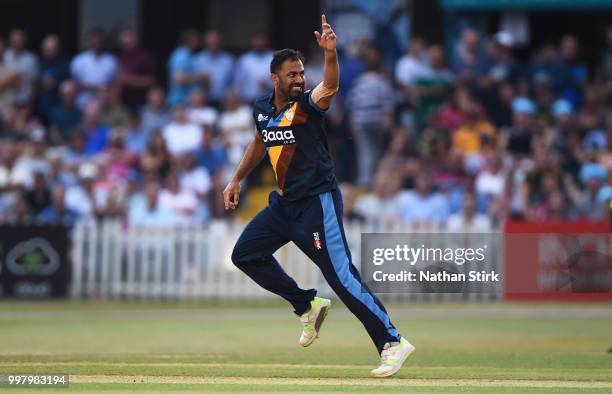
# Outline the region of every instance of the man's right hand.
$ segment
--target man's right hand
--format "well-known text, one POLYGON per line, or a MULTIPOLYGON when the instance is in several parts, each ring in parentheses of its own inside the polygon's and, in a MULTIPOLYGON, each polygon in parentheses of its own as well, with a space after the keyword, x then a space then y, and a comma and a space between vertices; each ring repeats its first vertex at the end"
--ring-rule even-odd
POLYGON ((240 188, 240 184, 238 181, 232 180, 226 187, 223 192, 225 208, 226 210, 231 209, 235 209, 238 204, 239 200, 240 188))

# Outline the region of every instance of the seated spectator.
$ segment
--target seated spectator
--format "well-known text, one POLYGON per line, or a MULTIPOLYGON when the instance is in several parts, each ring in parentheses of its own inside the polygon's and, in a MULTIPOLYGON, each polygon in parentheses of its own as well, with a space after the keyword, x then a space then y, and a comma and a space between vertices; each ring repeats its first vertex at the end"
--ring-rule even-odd
POLYGON ((446 226, 447 231, 459 233, 488 233, 492 228, 489 218, 485 215, 477 212, 477 203, 476 196, 472 191, 464 193, 463 207, 460 213, 449 216, 446 226))
POLYGON ((253 111, 251 107, 242 103, 239 93, 230 89, 225 95, 223 106, 223 110, 219 118, 218 128, 225 145, 227 146, 228 160, 228 164, 234 166, 238 165, 248 145, 253 140, 254 123, 252 113, 253 111))
POLYGON ((125 146, 128 152, 137 155, 139 155, 144 152, 151 137, 153 132, 143 127, 140 115, 137 111, 131 111, 128 123, 124 130, 124 136, 125 146))
POLYGON ((231 54, 223 50, 223 38, 221 33, 217 31, 209 31, 204 34, 203 40, 205 48, 194 56, 194 70, 200 81, 203 85, 213 105, 219 106, 224 97, 226 91, 230 86, 232 79, 235 59, 231 54))
POLYGON ((129 109, 121 103, 119 93, 116 87, 105 87, 100 89, 99 97, 100 109, 100 122, 112 128, 126 126, 129 120, 129 109))
POLYGON ((445 196, 433 190, 430 174, 421 172, 417 177, 415 181, 415 190, 406 192, 403 211, 400 217, 403 222, 422 228, 432 228, 446 221, 449 214, 449 204, 445 196))
POLYGON ((554 81, 556 92, 572 103, 577 108, 581 107, 583 102, 582 93, 583 86, 587 81, 588 76, 587 68, 581 61, 579 51, 579 44, 577 38, 572 35, 566 35, 561 38, 560 49, 560 55, 555 64, 554 81))
POLYGON ((202 139, 202 127, 192 122, 188 119, 185 107, 182 105, 175 105, 172 110, 172 114, 173 118, 172 122, 163 127, 162 132, 168 150, 172 156, 178 156, 195 151, 200 146, 202 139))
POLYGON ((76 131, 82 117, 82 112, 76 105, 77 86, 72 80, 65 80, 60 86, 60 103, 53 108, 50 114, 49 122, 50 126, 50 139, 56 144, 64 144, 68 142, 76 131))
POLYGON ((520 156, 530 156, 532 152, 532 139, 534 136, 534 129, 533 116, 535 113, 535 106, 531 100, 523 97, 519 97, 513 101, 512 105, 513 115, 513 123, 512 127, 502 130, 502 141, 501 139, 502 148, 513 154, 520 156))
POLYGON ((79 218, 88 219, 94 219, 103 211, 107 201, 107 196, 96 187, 96 180, 99 174, 98 168, 93 163, 84 163, 79 167, 78 172, 79 183, 67 189, 65 196, 65 205, 67 209, 76 213, 79 218))
POLYGON ((185 111, 189 122, 194 123, 200 126, 215 127, 218 119, 218 111, 214 108, 207 105, 207 97, 203 89, 198 88, 192 90, 189 96, 189 104, 185 111))
POLYGON ((162 179, 166 177, 171 167, 172 162, 170 154, 167 148, 165 140, 160 132, 154 132, 148 142, 147 147, 141 156, 140 161, 140 168, 143 172, 156 175, 154 176, 162 179))
POLYGON ((375 174, 372 192, 362 195, 356 199, 353 209, 353 213, 362 218, 369 223, 377 225, 387 225, 400 223, 400 219, 406 208, 406 198, 405 193, 401 191, 401 177, 396 173, 385 171, 380 171, 375 174))
POLYGON ((37 219, 45 224, 65 224, 70 226, 78 219, 78 214, 65 206, 65 187, 57 186, 59 187, 54 188, 51 195, 51 203, 47 206, 38 214, 37 219))
POLYGON ((27 203, 33 215, 37 215, 51 203, 51 193, 44 173, 38 172, 34 174, 34 181, 32 187, 27 189, 24 194, 23 197, 27 203))
POLYGON ((175 224, 175 217, 172 211, 167 207, 160 204, 160 187, 158 181, 150 181, 145 184, 144 193, 138 193, 131 198, 128 205, 128 222, 133 226, 151 227, 162 226, 170 226, 175 224))
POLYGON ((273 56, 273 52, 268 46, 268 38, 264 33, 259 33, 252 36, 250 44, 251 50, 243 54, 238 58, 233 78, 233 88, 240 92, 244 101, 250 103, 256 99, 268 93, 272 88, 272 84, 270 78, 270 63, 273 56))
POLYGON ((607 171, 603 167, 598 164, 592 163, 588 163, 583 166, 580 171, 580 180, 585 188, 582 192, 573 186, 570 190, 570 194, 576 206, 579 218, 590 220, 605 220, 608 215, 608 208, 605 203, 601 198, 600 192, 608 177, 607 171))
POLYGON ((468 114, 475 111, 478 119, 485 119, 484 108, 474 100, 468 88, 464 85, 459 85, 454 91, 448 103, 444 104, 440 109, 438 113, 438 126, 446 129, 453 132, 468 122, 468 114))
POLYGON ((166 125, 172 121, 170 114, 166 111, 165 104, 164 90, 160 87, 153 87, 148 92, 146 105, 141 109, 140 114, 142 124, 142 128, 149 132, 152 132, 156 130, 161 130, 166 125))
POLYGON ((10 32, 9 39, 9 47, 4 53, 4 62, 8 66, 18 70, 21 76, 20 90, 17 99, 20 103, 29 104, 33 98, 34 85, 39 72, 37 55, 27 50, 27 33, 21 29, 14 29, 10 32))
POLYGON ((465 83, 471 83, 475 81, 479 69, 484 61, 484 54, 481 49, 479 35, 477 31, 470 28, 463 30, 459 41, 455 47, 455 51, 452 58, 451 67, 458 80, 465 83))
POLYGON ((206 168, 209 174, 214 178, 221 176, 223 168, 227 161, 227 153, 222 144, 215 140, 214 133, 208 128, 204 128, 201 144, 196 153, 196 157, 198 165, 206 168))
POLYGON ((199 33, 195 30, 189 29, 182 32, 181 37, 181 45, 173 51, 168 61, 168 92, 167 103, 169 107, 173 107, 177 105, 186 105, 189 93, 197 86, 197 76, 195 73, 194 57, 200 43, 199 33))
POLYGON ((49 122, 52 109, 60 103, 59 94, 59 89, 62 83, 69 78, 69 63, 61 53, 59 36, 51 34, 45 37, 41 44, 41 49, 40 68, 36 86, 36 106, 38 113, 42 115, 45 121, 49 122))
POLYGON ((453 149, 465 156, 473 155, 477 155, 481 153, 482 143, 485 139, 491 142, 495 140, 495 129, 493 125, 485 119, 478 116, 476 108, 473 107, 468 109, 466 121, 463 126, 459 127, 453 134, 453 149))
POLYGON ((504 192, 507 180, 507 172, 504 168, 502 158, 496 155, 487 166, 476 176, 475 187, 476 193, 489 201, 499 198, 504 192))
POLYGON ((186 154, 181 159, 181 165, 182 173, 180 176, 180 184, 181 188, 194 192, 199 199, 205 203, 212 186, 211 178, 209 173, 204 167, 198 166, 195 156, 192 154, 186 154))
POLYGON ((198 200, 196 194, 191 190, 181 187, 178 172, 175 170, 170 172, 166 179, 165 188, 159 193, 159 204, 161 209, 169 210, 175 216, 177 224, 188 225, 196 223, 196 213, 198 206, 198 200))
POLYGON ((150 52, 140 46, 137 34, 131 28, 123 28, 119 34, 119 42, 121 50, 118 60, 118 66, 119 70, 117 78, 118 92, 122 103, 131 109, 135 109, 144 103, 147 92, 156 83, 154 58, 150 52))
POLYGON ((104 150, 108 143, 108 136, 110 129, 107 125, 103 124, 100 120, 100 105, 95 101, 89 101, 84 108, 81 130, 86 139, 85 150, 88 155, 94 155, 104 150))
POLYGON ((0 115, 4 113, 6 109, 7 109, 13 105, 17 99, 21 82, 21 75, 18 69, 11 64, 7 63, 4 59, 6 51, 6 44, 3 38, 0 36, 0 115))
POLYGON ((114 55, 104 51, 102 31, 96 30, 91 30, 88 35, 88 49, 80 53, 71 61, 70 68, 72 79, 77 83, 79 94, 77 100, 77 104, 79 108, 84 108, 88 101, 96 97, 102 88, 109 86, 115 80, 117 73, 117 61, 114 55))

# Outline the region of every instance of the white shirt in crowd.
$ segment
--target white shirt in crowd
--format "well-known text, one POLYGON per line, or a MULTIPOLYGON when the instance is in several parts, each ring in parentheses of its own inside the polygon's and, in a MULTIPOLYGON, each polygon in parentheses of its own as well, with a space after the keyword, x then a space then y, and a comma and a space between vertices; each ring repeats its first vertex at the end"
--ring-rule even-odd
POLYGON ((218 125, 222 135, 229 145, 228 150, 228 154, 229 162, 235 165, 239 163, 246 148, 253 138, 254 126, 251 107, 244 105, 233 111, 226 111, 221 114, 218 125))
POLYGON ((207 194, 211 190, 212 186, 211 178, 208 172, 205 168, 201 167, 195 167, 193 170, 187 171, 181 176, 180 181, 181 188, 191 191, 197 194, 207 194))
POLYGON ((270 65, 273 55, 273 51, 266 51, 259 53, 253 51, 249 51, 241 56, 237 62, 234 77, 234 88, 240 92, 245 102, 251 102, 256 99, 265 94, 273 88, 269 77, 270 73, 270 65), (265 84, 264 88, 261 85, 263 80, 265 84))
POLYGON ((364 217, 367 222, 374 223, 381 223, 386 224, 399 222, 399 219, 406 206, 406 196, 405 192, 400 192, 392 196, 384 198, 382 198, 372 193, 366 194, 358 198, 353 208, 354 212, 364 217))
POLYGON ((460 213, 461 214, 454 214, 449 217, 446 225, 447 231, 451 232, 464 233, 486 233, 490 232, 491 228, 491 223, 489 218, 485 215, 477 213, 470 221, 467 221, 464 215, 460 213))
MULTIPOLYGON (((89 50, 80 53, 73 59, 70 65, 70 71, 73 79, 82 84, 91 85, 98 87, 103 87, 109 85, 114 79, 118 70, 116 57, 111 54, 107 53, 96 54, 94 51, 89 50)), ((82 107, 94 95, 90 92, 81 92, 77 100, 78 105, 82 107)))
POLYGON ((198 108, 186 108, 186 115, 189 121, 193 123, 197 124, 201 126, 208 126, 212 127, 216 124, 218 116, 218 112, 215 108, 209 107, 202 107, 198 108))
POLYGON ((166 209, 172 212, 175 216, 178 224, 194 224, 196 219, 195 213, 198 203, 197 197, 193 191, 181 188, 178 194, 173 193, 166 189, 162 190, 159 195, 159 199, 158 203, 161 209, 166 209))
POLYGON ((7 66, 15 68, 20 72, 22 79, 21 89, 19 93, 19 99, 26 99, 30 98, 32 85, 38 74, 39 69, 37 56, 33 52, 25 51, 16 52, 10 48, 4 52, 4 61, 7 66))
POLYGON ((200 146, 202 138, 202 128, 196 124, 191 122, 183 123, 172 122, 162 128, 162 135, 164 138, 169 152, 174 156, 192 152, 200 146))
POLYGON ((505 187, 506 181, 506 174, 502 171, 498 171, 497 173, 493 173, 488 170, 484 170, 478 174, 476 180, 475 184, 475 188, 478 194, 497 197, 503 193, 505 187))

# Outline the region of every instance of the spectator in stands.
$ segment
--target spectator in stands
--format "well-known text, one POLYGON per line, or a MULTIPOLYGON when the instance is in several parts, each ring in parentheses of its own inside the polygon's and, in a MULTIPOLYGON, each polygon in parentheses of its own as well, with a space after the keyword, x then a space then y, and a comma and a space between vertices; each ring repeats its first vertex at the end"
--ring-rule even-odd
POLYGON ((100 121, 111 128, 119 127, 127 125, 129 118, 129 111, 127 107, 121 103, 121 99, 119 95, 119 91, 116 86, 115 86, 101 88, 99 93, 100 113, 100 121))
POLYGON ((3 38, 0 36, 0 115, 3 115, 5 110, 14 104, 18 96, 20 85, 21 87, 21 75, 18 69, 11 64, 5 61, 6 48, 6 44, 3 38))
POLYGON ((141 110, 140 114, 143 128, 150 132, 157 130, 161 130, 164 126, 171 122, 172 119, 170 115, 166 110, 165 105, 165 95, 164 90, 160 87, 153 87, 148 92, 146 105, 141 110))
POLYGON ((415 189, 407 192, 405 197, 404 208, 400 218, 404 222, 420 228, 426 228, 435 229, 436 226, 445 222, 449 214, 449 204, 447 198, 443 195, 434 191, 431 179, 431 174, 422 171, 416 178, 415 183, 415 189))
POLYGON ((166 207, 160 204, 160 184, 156 181, 148 181, 144 187, 144 193, 138 193, 131 198, 128 205, 128 218, 130 225, 146 227, 159 226, 166 226, 173 225, 175 221, 174 213, 166 207))
POLYGON ((59 92, 61 84, 69 78, 69 64, 67 60, 61 53, 60 41, 58 35, 50 34, 43 39, 41 46, 40 68, 36 86, 36 107, 38 112, 46 122, 50 121, 51 113, 54 107, 60 103, 59 92))
POLYGON ((79 218, 88 219, 93 219, 101 213, 106 205, 106 196, 96 186, 96 181, 99 175, 98 167, 91 163, 85 162, 79 167, 78 172, 79 183, 67 189, 65 196, 65 205, 67 209, 76 213, 79 218))
POLYGON ((362 186, 367 186, 371 184, 376 164, 379 160, 383 151, 386 138, 393 125, 393 99, 391 85, 382 71, 380 55, 376 47, 370 45, 364 51, 364 62, 366 66, 366 72, 359 76, 347 99, 347 104, 350 122, 356 145, 358 161, 358 176, 357 183, 362 186))
POLYGON ((414 130, 416 126, 414 115, 414 111, 418 102, 418 95, 415 86, 417 80, 427 73, 428 67, 425 43, 420 37, 414 37, 411 41, 406 54, 400 58, 396 64, 394 72, 395 79, 399 85, 401 93, 402 99, 400 107, 400 121, 401 125, 409 130, 414 130))
POLYGON ((484 120, 487 117, 481 104, 474 99, 467 85, 458 85, 454 90, 452 95, 446 104, 440 107, 438 114, 438 120, 437 124, 441 127, 453 132, 468 122, 468 114, 474 114, 474 111, 478 119, 484 120))
POLYGON ((197 86, 197 76, 195 73, 194 56, 200 45, 200 37, 197 30, 187 29, 181 33, 181 46, 175 49, 168 61, 168 93, 167 102, 168 106, 173 107, 178 104, 186 105, 188 96, 192 89, 197 86))
POLYGON ((154 59, 150 51, 141 47, 136 33, 133 29, 125 28, 119 32, 119 42, 121 50, 118 60, 118 66, 119 70, 116 82, 117 82, 119 93, 122 103, 131 109, 137 108, 145 102, 147 91, 155 84, 156 80, 155 72, 156 72, 154 59))
POLYGON ((27 203, 31 211, 35 215, 37 215, 51 203, 51 193, 44 173, 40 172, 36 172, 34 175, 34 179, 32 187, 27 189, 23 195, 23 197, 27 203))
POLYGON ((462 210, 460 213, 449 216, 446 226, 447 231, 459 233, 486 233, 490 232, 492 228, 490 219, 485 215, 477 212, 477 201, 476 196, 472 191, 468 191, 464 193, 462 210))
POLYGON ((582 62, 579 55, 579 44, 577 38, 572 35, 566 35, 561 38, 560 49, 560 55, 556 63, 555 76, 555 86, 558 94, 562 95, 566 99, 571 102, 574 106, 578 108, 582 106, 582 89, 587 81, 588 74, 586 66, 582 62))
POLYGON ((202 88, 197 88, 192 90, 189 96, 189 104, 186 110, 186 115, 189 121, 202 127, 215 127, 218 119, 218 112, 215 108, 208 106, 206 94, 202 88))
POLYGON ((33 90, 36 79, 38 75, 38 60, 35 54, 27 50, 27 33, 21 29, 14 29, 10 32, 9 39, 9 47, 4 53, 4 62, 8 65, 18 70, 21 75, 21 80, 20 91, 17 98, 20 102, 29 104, 33 98, 33 90))
POLYGON ((513 126, 502 130, 502 138, 500 139, 502 148, 515 155, 522 157, 530 156, 532 151, 532 141, 535 131, 535 126, 533 122, 533 116, 535 113, 535 106, 533 102, 527 98, 523 97, 519 97, 512 102, 513 120, 513 126))
POLYGON ((108 86, 115 80, 118 70, 117 61, 114 55, 104 51, 102 31, 96 30, 91 30, 88 35, 88 49, 80 53, 72 59, 70 66, 71 76, 77 83, 79 94, 77 100, 77 104, 80 108, 84 108, 88 101, 97 97, 101 89, 108 86))
POLYGON ((94 155, 104 150, 108 143, 108 136, 110 129, 107 125, 103 124, 100 120, 100 107, 97 101, 89 101, 84 108, 81 129, 86 139, 85 146, 85 152, 89 155, 94 155))
POLYGON ((270 78, 270 63, 274 52, 269 48, 268 37, 262 33, 257 33, 251 39, 251 50, 240 56, 237 61, 233 79, 233 85, 236 90, 240 92, 244 101, 250 103, 256 99, 268 93, 272 88, 272 84, 270 78))
POLYGON ((231 54, 223 49, 223 38, 221 33, 217 31, 212 30, 205 33, 203 39, 204 45, 204 49, 195 55, 194 60, 194 70, 213 105, 219 106, 224 97, 226 91, 230 86, 233 76, 235 59, 231 54))
POLYGON ((575 187, 570 187, 570 195, 576 205, 579 217, 583 219, 592 220, 605 220, 609 214, 609 209, 606 205, 602 195, 599 194, 608 177, 607 171, 601 165, 593 163, 587 163, 580 169, 580 180, 585 188, 581 191, 575 187))
POLYGON ((183 154, 195 151, 200 146, 202 138, 202 127, 190 121, 187 116, 185 106, 178 104, 173 107, 172 111, 173 121, 162 128, 162 133, 167 147, 170 154, 175 157, 183 154))
POLYGON ((198 206, 198 200, 196 195, 192 190, 181 187, 179 173, 175 170, 171 170, 166 179, 165 188, 159 193, 159 204, 161 208, 171 211, 176 219, 176 223, 182 225, 196 224, 196 214, 198 206))
POLYGON ((124 130, 124 136, 125 146, 128 152, 137 155, 139 155, 144 152, 153 132, 143 127, 140 115, 137 111, 131 111, 128 123, 124 130))
POLYGON ((197 161, 194 154, 186 154, 181 158, 180 165, 181 172, 179 181, 182 189, 193 192, 196 196, 198 200, 197 208, 195 213, 200 223, 204 222, 209 219, 209 202, 210 194, 213 189, 212 179, 206 168, 197 165, 197 161))
POLYGON ((353 212, 360 217, 364 218, 367 222, 377 225, 387 225, 399 223, 400 219, 406 208, 406 197, 405 193, 401 191, 401 178, 398 173, 384 170, 377 172, 374 178, 373 191, 358 197, 353 208, 353 212))
POLYGON ((324 57, 319 48, 313 48, 307 55, 306 64, 304 64, 305 74, 307 76, 305 84, 305 90, 312 89, 318 85, 323 79, 323 73, 324 57))
POLYGON ((477 31, 468 27, 462 31, 460 39, 457 44, 451 62, 451 66, 452 70, 455 75, 457 80, 463 83, 471 84, 475 82, 478 72, 484 61, 484 54, 480 45, 480 37, 477 31))
POLYGON ((452 73, 447 67, 443 49, 440 45, 433 45, 428 48, 429 64, 424 73, 420 75, 416 78, 414 83, 415 89, 418 99, 415 116, 416 124, 419 130, 423 128, 430 117, 435 117, 438 110, 452 89, 454 78, 452 73))
POLYGON ((67 80, 61 83, 59 90, 60 98, 60 103, 53 107, 49 117, 50 133, 51 140, 56 144, 62 144, 68 142, 76 130, 82 118, 82 111, 76 106, 77 86, 75 82, 71 80, 67 80))
POLYGON ((224 144, 227 148, 228 164, 234 167, 238 164, 242 157, 246 148, 253 138, 254 124, 251 107, 242 103, 240 95, 237 91, 229 90, 225 95, 221 113, 218 124, 218 128, 224 144))
POLYGON ((204 128, 201 144, 196 153, 196 157, 198 165, 204 167, 213 178, 222 177, 222 171, 228 159, 226 150, 215 138, 213 131, 209 128, 204 128))
POLYGON ((78 214, 72 210, 66 207, 65 200, 66 191, 64 187, 58 186, 53 189, 51 196, 51 203, 47 206, 38 214, 37 219, 45 224, 57 224, 62 223, 70 226, 78 219, 78 214))
POLYGON ((160 132, 154 132, 149 140, 147 147, 140 159, 140 169, 144 172, 150 174, 154 174, 155 177, 160 178, 165 178, 170 170, 172 162, 171 156, 169 152, 164 138, 160 132))

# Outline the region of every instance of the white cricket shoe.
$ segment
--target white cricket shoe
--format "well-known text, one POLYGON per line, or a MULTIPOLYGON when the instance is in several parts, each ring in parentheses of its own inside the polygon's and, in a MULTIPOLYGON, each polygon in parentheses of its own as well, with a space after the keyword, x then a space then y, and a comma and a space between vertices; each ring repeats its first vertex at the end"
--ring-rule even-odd
POLYGON ((315 297, 311 302, 311 306, 310 310, 301 315, 300 319, 303 325, 303 330, 299 342, 301 346, 306 347, 313 343, 316 338, 318 338, 318 333, 324 320, 326 317, 331 306, 331 300, 318 297, 315 297))
POLYGON ((400 337, 400 342, 386 343, 381 354, 381 365, 377 368, 372 370, 371 372, 374 377, 386 377, 394 375, 401 368, 403 363, 415 349, 415 347, 405 339, 400 337))

